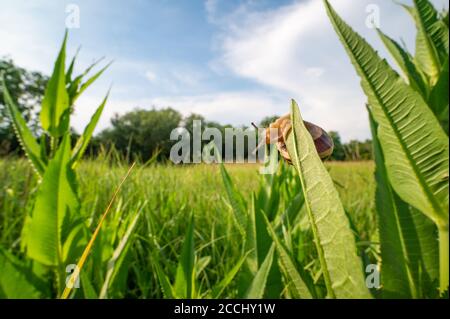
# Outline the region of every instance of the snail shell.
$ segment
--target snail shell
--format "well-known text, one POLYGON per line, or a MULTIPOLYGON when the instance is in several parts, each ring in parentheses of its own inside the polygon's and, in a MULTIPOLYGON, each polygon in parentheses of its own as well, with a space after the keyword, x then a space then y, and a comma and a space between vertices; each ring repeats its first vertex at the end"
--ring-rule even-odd
MULTIPOLYGON (((266 144, 276 143, 277 148, 284 159, 291 164, 292 162, 285 143, 290 132, 292 127, 290 118, 290 114, 288 114, 279 118, 274 122, 269 125, 269 128, 266 132, 266 144), (271 138, 270 134, 272 130, 269 129, 277 129, 276 134, 271 138)), ((323 159, 331 155, 333 151, 334 145, 332 138, 320 127, 312 123, 305 121, 303 121, 308 131, 314 140, 315 146, 319 156, 323 159)))

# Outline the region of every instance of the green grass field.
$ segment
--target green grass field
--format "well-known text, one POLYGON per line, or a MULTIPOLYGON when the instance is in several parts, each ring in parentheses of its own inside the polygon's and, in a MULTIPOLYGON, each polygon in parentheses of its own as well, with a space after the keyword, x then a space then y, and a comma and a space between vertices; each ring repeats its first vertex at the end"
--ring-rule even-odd
MULTIPOLYGON (((195 219, 194 233, 197 269, 196 279, 199 297, 207 297, 213 286, 220 282, 241 257, 242 243, 226 193, 218 165, 199 165, 179 166, 154 164, 147 167, 137 166, 125 183, 117 197, 86 266, 90 279, 81 277, 82 283, 89 281, 92 296, 98 295, 106 274, 108 262, 136 212, 142 212, 133 236, 133 242, 122 263, 121 277, 108 292, 110 297, 128 297, 151 298, 163 297, 163 292, 155 272, 155 259, 159 260, 172 282, 175 275, 176 267, 181 251, 189 215, 193 212, 195 219), (94 267, 93 262, 103 267, 94 267)), ((37 179, 29 164, 25 160, 3 159, 0 163, 0 244, 21 256, 21 234, 26 215, 30 212, 37 187, 37 179)), ((326 164, 336 184, 345 209, 357 231, 360 244, 377 241, 374 201, 375 184, 373 176, 374 166, 372 162, 336 163, 326 164)), ((129 167, 119 164, 110 164, 105 160, 100 159, 95 161, 85 161, 80 164, 78 176, 81 199, 81 211, 90 232, 94 230, 114 191, 129 167)), ((250 202, 252 193, 258 190, 262 176, 258 172, 259 165, 243 164, 225 165, 237 189, 243 194, 246 201, 250 202)), ((304 222, 300 222, 300 230, 292 227, 292 244, 300 262, 311 269, 312 277, 321 275, 314 272, 317 267, 311 236, 300 236, 306 226, 304 222)), ((234 280, 224 291, 222 297, 239 297, 237 285, 234 280)), ((280 200, 278 211, 285 211, 290 200, 280 200)), ((86 285, 82 285, 78 296, 90 297, 86 285)), ((80 256, 84 246, 79 246, 75 255, 80 256)), ((283 183, 283 187, 296 184, 283 183)), ((296 178, 293 172, 290 178, 296 178)))

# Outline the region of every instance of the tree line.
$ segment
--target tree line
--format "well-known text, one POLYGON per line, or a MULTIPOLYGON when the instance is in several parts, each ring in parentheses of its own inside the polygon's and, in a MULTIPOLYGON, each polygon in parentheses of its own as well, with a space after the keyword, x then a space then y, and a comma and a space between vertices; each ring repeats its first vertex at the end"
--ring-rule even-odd
MULTIPOLYGON (((179 127, 184 127, 193 137, 193 121, 201 121, 202 129, 209 127, 217 128, 225 137, 225 130, 233 127, 229 125, 223 125, 217 122, 209 121, 199 114, 191 114, 185 117, 179 112, 169 107, 159 109, 153 108, 149 110, 137 108, 132 111, 122 115, 115 115, 111 120, 111 125, 102 131, 93 138, 86 154, 95 158, 101 151, 113 149, 125 159, 139 159, 145 162, 151 158, 155 157, 160 160, 168 159, 171 147, 178 141, 171 140, 170 135, 173 130, 179 127)), ((11 95, 37 138, 43 133, 38 130, 37 116, 48 79, 48 77, 38 72, 32 72, 14 65, 12 59, 0 59, 0 73, 3 72, 11 95)), ((335 131, 328 132, 333 139, 335 148, 329 160, 342 161, 372 160, 372 144, 370 140, 361 141, 353 140, 347 143, 342 143, 339 133, 335 131)), ((6 110, 1 85, 0 87, 0 155, 22 154, 19 144, 15 136, 13 127, 6 110)), ((259 123, 259 127, 266 127, 278 117, 274 115, 263 118, 259 123)), ((202 147, 206 144, 210 141, 202 141, 202 147)), ((72 134, 77 135, 74 129, 72 134)), ((249 127, 241 127, 246 130, 249 127)), ((246 151, 244 157, 248 155, 246 151)))

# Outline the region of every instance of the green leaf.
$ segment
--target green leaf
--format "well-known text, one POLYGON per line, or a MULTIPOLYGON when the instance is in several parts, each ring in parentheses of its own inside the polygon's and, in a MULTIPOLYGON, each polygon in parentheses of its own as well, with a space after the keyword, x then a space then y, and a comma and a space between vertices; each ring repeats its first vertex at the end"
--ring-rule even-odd
POLYGON ((241 268, 246 259, 248 255, 248 253, 247 253, 240 259, 239 260, 235 265, 224 277, 212 290, 211 295, 213 299, 217 299, 221 296, 223 292, 229 285, 235 277, 241 268))
POLYGON ((376 165, 375 177, 377 182, 376 193, 376 209, 378 220, 378 227, 382 262, 381 263, 381 280, 383 287, 383 297, 388 298, 408 298, 417 297, 417 292, 413 278, 411 267, 411 257, 408 251, 406 242, 415 240, 414 230, 411 226, 411 218, 409 208, 394 192, 390 186, 384 162, 384 157, 378 140, 376 124, 371 115, 369 117, 371 126, 373 146, 376 165), (407 227, 407 221, 410 227, 407 227))
POLYGON ((178 298, 192 298, 195 294, 195 273, 194 269, 195 259, 194 232, 194 218, 192 214, 189 222, 186 233, 180 258, 177 269, 174 287, 175 292, 178 298))
POLYGON ((80 285, 82 289, 84 299, 98 299, 98 294, 95 290, 90 279, 85 271, 81 271, 80 274, 80 285))
POLYGON ((253 203, 252 207, 253 207, 254 220, 255 226, 255 247, 257 259, 257 264, 259 268, 263 262, 272 244, 272 240, 267 230, 264 212, 260 209, 256 203, 256 198, 254 192, 252 196, 253 203))
MULTIPOLYGON (((99 298, 101 299, 108 298, 108 290, 112 286, 119 276, 120 271, 125 267, 123 262, 131 244, 131 237, 137 225, 137 222, 141 214, 142 210, 140 209, 136 214, 120 241, 107 265, 107 271, 106 275, 100 294, 99 298)), ((128 272, 128 269, 125 269, 125 276, 128 272)))
POLYGON ((429 104, 444 130, 448 136, 449 130, 448 126, 449 124, 449 65, 448 56, 443 66, 438 80, 434 87, 432 88, 429 99, 429 104))
POLYGON ((321 267, 329 297, 344 298, 371 298, 365 283, 361 261, 358 256, 354 237, 337 191, 334 186, 333 182, 317 152, 311 136, 305 126, 301 117, 299 109, 295 101, 292 101, 291 112, 292 131, 287 140, 287 148, 294 165, 299 175, 305 200, 305 205, 317 250, 321 267))
POLYGON ((80 50, 80 47, 79 47, 76 52, 72 59, 72 60, 66 73, 65 83, 71 83, 72 75, 74 68, 76 59, 80 50))
POLYGON ((78 212, 79 206, 79 201, 77 196, 75 175, 70 166, 70 137, 67 133, 63 139, 55 156, 49 163, 40 185, 34 206, 28 232, 33 235, 28 237, 27 248, 28 256, 33 259, 47 266, 54 266, 61 265, 62 257, 62 242, 63 234, 67 231, 69 223, 78 212))
POLYGON ((1 78, 2 81, 3 91, 5 103, 7 108, 18 140, 24 151, 26 155, 30 161, 33 167, 41 178, 45 170, 45 161, 42 159, 41 148, 30 130, 27 126, 26 122, 22 116, 18 108, 12 100, 10 96, 3 74, 1 78))
POLYGON ((289 202, 287 207, 283 214, 279 216, 279 218, 275 220, 274 226, 275 230, 278 230, 283 224, 288 225, 292 225, 299 214, 304 204, 304 197, 302 192, 300 192, 289 202))
POLYGON ((437 290, 439 283, 439 254, 438 231, 436 226, 433 221, 428 218, 422 213, 416 209, 410 206, 410 214, 415 233, 417 240, 413 241, 407 241, 407 244, 411 243, 408 248, 411 253, 411 258, 418 261, 413 265, 417 267, 413 272, 419 288, 419 294, 421 298, 433 297, 437 297, 437 290))
POLYGON ((222 178, 229 201, 232 207, 235 219, 236 219, 238 228, 242 235, 245 236, 247 225, 248 220, 247 219, 247 210, 245 202, 242 195, 235 187, 230 177, 223 164, 224 163, 220 163, 220 167, 222 178))
POLYGON ((41 294, 34 285, 31 270, 25 267, 25 265, 16 257, 2 247, 0 245, 0 298, 17 299, 41 298, 41 294))
POLYGON ((77 257, 81 255, 85 246, 86 246, 88 238, 87 236, 88 230, 86 226, 81 219, 80 219, 76 225, 72 224, 72 225, 67 237, 64 242, 62 248, 62 261, 66 264, 76 263, 75 257, 77 257))
POLYGON ((60 52, 54 66, 53 72, 48 82, 42 102, 42 108, 40 113, 40 117, 42 128, 50 133, 54 137, 58 137, 63 135, 68 130, 69 126, 68 111, 69 113, 69 98, 66 90, 65 77, 65 65, 67 32, 66 32, 60 52))
POLYGON ((103 73, 112 63, 111 61, 110 63, 109 63, 90 78, 85 82, 82 84, 81 85, 78 91, 72 99, 72 103, 75 102, 75 101, 84 91, 100 77, 103 73))
POLYGON ((414 0, 414 7, 407 8, 409 13, 411 14, 415 21, 417 29, 416 43, 415 58, 418 66, 422 68, 425 73, 430 77, 431 84, 435 84, 441 68, 440 56, 439 52, 442 48, 443 43, 440 38, 436 37, 435 23, 438 22, 438 17, 437 12, 428 0, 414 0))
POLYGON ((426 83, 425 85, 424 79, 420 71, 416 67, 410 54, 403 49, 398 43, 383 33, 381 30, 377 29, 378 34, 385 46, 388 50, 408 80, 410 85, 417 91, 426 99, 428 93, 426 83))
POLYGON ((444 225, 448 224, 448 154, 449 150, 448 139, 432 112, 423 99, 417 92, 407 85, 371 47, 367 42, 350 28, 325 1, 330 18, 362 81, 362 87, 368 97, 374 117, 379 126, 378 135, 386 161, 386 166, 390 182, 398 195, 406 202, 417 208, 436 222, 444 225))
POLYGON ((172 286, 171 285, 169 279, 165 273, 164 273, 158 260, 155 259, 154 265, 155 267, 157 276, 160 283, 163 294, 165 298, 172 299, 173 299, 179 296, 176 296, 172 286))
POLYGON ((77 142, 72 151, 72 158, 73 168, 75 168, 76 164, 82 157, 87 147, 102 113, 105 105, 109 95, 109 91, 101 104, 93 115, 89 123, 86 127, 83 133, 79 138, 77 142))
MULTIPOLYGON (((253 192, 252 199, 253 216, 252 220, 254 223, 254 233, 255 235, 253 243, 254 247, 247 246, 247 250, 253 248, 256 252, 257 266, 256 270, 262 265, 267 255, 272 243, 272 239, 268 232, 265 219, 270 217, 266 215, 264 211, 258 206, 255 194, 253 192)), ((279 268, 277 262, 273 262, 271 268, 267 281, 267 289, 265 297, 270 299, 275 298, 279 298, 283 288, 279 268)), ((273 186, 272 182, 267 183, 273 186)), ((273 196, 272 192, 271 196, 273 196)))
POLYGON ((255 276, 246 294, 246 299, 259 299, 263 298, 266 286, 266 284, 272 265, 275 247, 273 243, 268 252, 264 261, 255 276))
POLYGON ((288 252, 287 248, 280 240, 277 235, 275 231, 272 227, 269 221, 266 218, 266 225, 272 239, 275 244, 276 249, 279 257, 279 262, 281 266, 281 270, 287 284, 291 296, 296 299, 311 299, 312 296, 307 286, 303 280, 295 264, 294 260, 288 252))

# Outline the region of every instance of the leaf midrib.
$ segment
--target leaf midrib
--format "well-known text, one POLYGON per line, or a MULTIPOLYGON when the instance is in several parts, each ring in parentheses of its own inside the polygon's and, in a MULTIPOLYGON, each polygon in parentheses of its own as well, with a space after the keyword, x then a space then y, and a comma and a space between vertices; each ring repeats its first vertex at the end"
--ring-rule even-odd
MULTIPOLYGON (((303 172, 301 168, 299 155, 297 149, 298 146, 296 138, 296 132, 295 125, 292 125, 292 131, 293 135, 292 137, 294 146, 294 150, 295 160, 297 165, 300 178, 301 185, 305 195, 305 202, 309 218, 311 222, 311 226, 314 236, 315 240, 316 248, 318 252, 320 262, 324 278, 328 293, 332 299, 336 297, 332 287, 331 277, 328 269, 328 265, 325 258, 323 248, 321 244, 318 230, 316 225, 316 221, 309 202, 309 195, 306 188, 303 172)), ((291 122, 294 123, 294 121, 291 122)))

